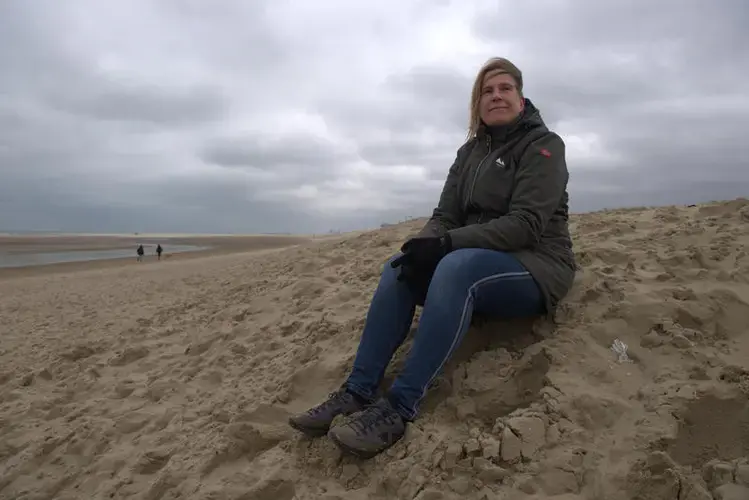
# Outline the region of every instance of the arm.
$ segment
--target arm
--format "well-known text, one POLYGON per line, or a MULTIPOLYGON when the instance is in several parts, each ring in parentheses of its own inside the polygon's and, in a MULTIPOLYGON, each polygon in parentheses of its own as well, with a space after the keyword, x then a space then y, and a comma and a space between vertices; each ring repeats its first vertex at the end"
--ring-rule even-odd
POLYGON ((461 226, 462 214, 458 189, 458 182, 460 175, 460 171, 470 150, 469 146, 470 142, 465 144, 458 150, 455 160, 449 170, 448 175, 443 187, 437 207, 433 209, 433 214, 422 229, 417 235, 417 237, 426 237, 441 236, 450 230, 461 226))
POLYGON ((566 189, 569 176, 566 164, 564 143, 558 135, 551 132, 530 145, 520 159, 515 178, 515 184, 507 214, 486 223, 476 224, 454 229, 449 232, 453 248, 482 248, 506 251, 512 251, 535 246, 540 240, 549 220, 558 206, 566 189))

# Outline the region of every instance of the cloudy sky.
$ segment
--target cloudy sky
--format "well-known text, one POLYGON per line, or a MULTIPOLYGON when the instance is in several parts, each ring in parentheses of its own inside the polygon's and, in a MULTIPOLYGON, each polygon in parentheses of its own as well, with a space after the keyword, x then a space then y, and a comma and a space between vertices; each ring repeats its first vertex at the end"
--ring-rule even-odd
POLYGON ((524 71, 526 95, 540 108, 546 123, 567 142, 571 203, 573 211, 642 204, 687 203, 749 195, 749 4, 744 0, 638 0, 618 1, 572 0, 430 0, 355 2, 340 0, 132 0, 118 2, 95 0, 0 1, 0 230, 223 232, 316 232, 371 227, 412 216, 428 215, 437 200, 445 174, 465 136, 470 85, 477 69, 489 56, 507 56, 524 71))

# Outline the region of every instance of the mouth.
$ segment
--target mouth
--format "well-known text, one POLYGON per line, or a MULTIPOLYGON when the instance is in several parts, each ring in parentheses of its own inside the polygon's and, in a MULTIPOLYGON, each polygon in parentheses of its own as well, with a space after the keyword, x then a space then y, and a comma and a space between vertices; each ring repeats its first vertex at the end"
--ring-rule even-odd
POLYGON ((489 112, 496 111, 503 111, 509 109, 506 107, 494 107, 489 109, 489 112))

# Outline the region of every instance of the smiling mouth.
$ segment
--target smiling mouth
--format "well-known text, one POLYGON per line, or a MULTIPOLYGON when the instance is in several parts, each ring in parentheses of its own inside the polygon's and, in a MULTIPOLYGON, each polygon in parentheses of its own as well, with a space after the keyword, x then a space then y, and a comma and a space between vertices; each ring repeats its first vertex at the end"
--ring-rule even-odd
POLYGON ((494 108, 490 108, 489 110, 490 112, 495 111, 501 111, 509 109, 506 107, 496 107, 494 108))

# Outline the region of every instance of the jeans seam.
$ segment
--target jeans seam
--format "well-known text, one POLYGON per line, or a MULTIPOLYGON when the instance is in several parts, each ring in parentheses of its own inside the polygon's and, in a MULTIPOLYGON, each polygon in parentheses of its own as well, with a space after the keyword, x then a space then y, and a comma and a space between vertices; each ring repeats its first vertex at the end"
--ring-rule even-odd
POLYGON ((409 409, 410 417, 412 420, 417 412, 416 408, 421 400, 423 399, 429 386, 442 369, 447 360, 450 358, 458 343, 459 333, 463 329, 466 318, 466 312, 471 301, 473 301, 473 292, 481 285, 494 281, 510 278, 521 278, 530 277, 530 273, 527 271, 515 272, 501 273, 483 278, 477 281, 469 288, 468 295, 464 303, 460 322, 454 336, 453 342, 439 366, 432 375, 422 389, 421 395, 414 405, 414 409, 409 409))
POLYGON ((351 391, 355 393, 361 398, 370 401, 374 399, 374 394, 365 394, 365 391, 361 387, 355 384, 348 382, 346 384, 346 388, 351 391))

